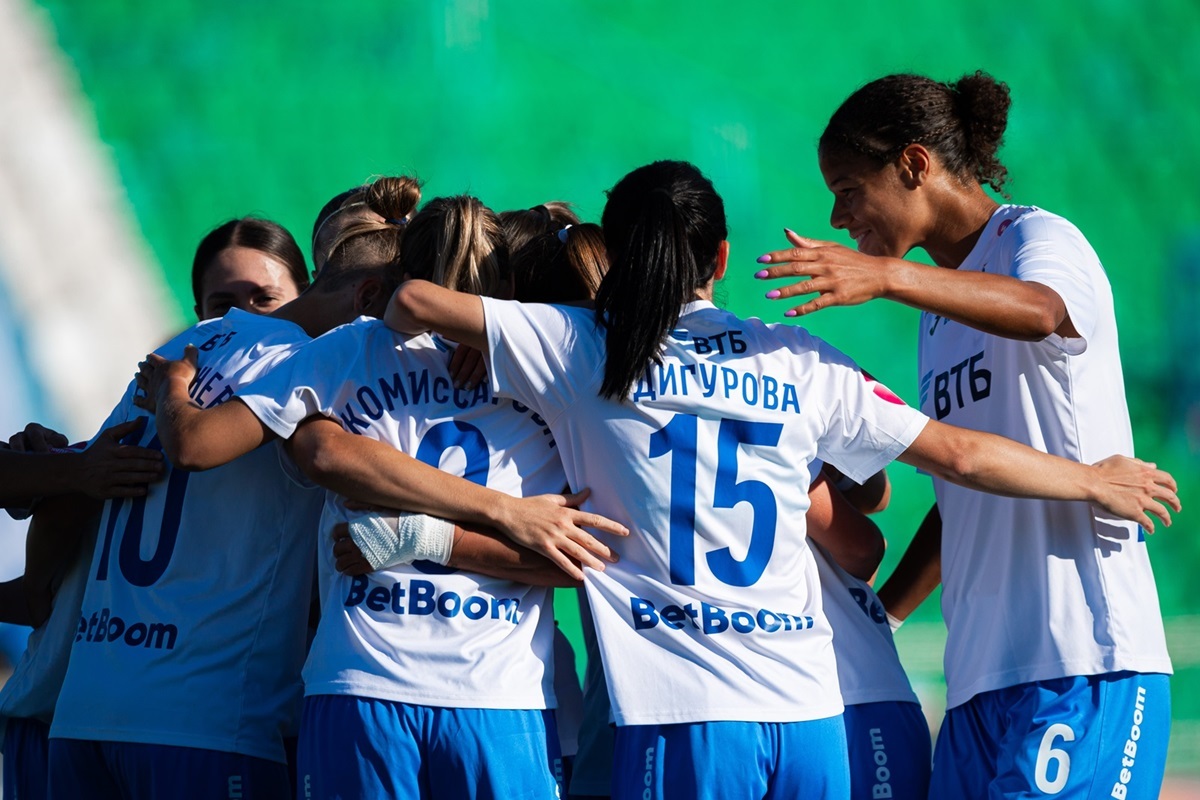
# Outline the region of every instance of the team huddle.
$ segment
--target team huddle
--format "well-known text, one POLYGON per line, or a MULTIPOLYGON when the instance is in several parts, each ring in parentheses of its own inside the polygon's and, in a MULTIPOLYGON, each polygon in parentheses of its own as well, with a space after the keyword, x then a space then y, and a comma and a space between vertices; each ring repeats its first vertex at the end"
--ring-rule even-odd
POLYGON ((858 250, 787 233, 790 246, 758 258, 769 299, 816 294, 785 317, 884 297, 919 308, 919 408, 909 406, 843 354, 798 326, 743 318, 713 305, 713 287, 732 264, 722 198, 694 165, 663 160, 635 169, 612 186, 600 224, 584 223, 561 201, 497 215, 474 196, 422 199, 418 180, 388 176, 337 195, 318 213, 312 236, 313 279, 291 234, 272 222, 248 217, 221 225, 200 242, 192 270, 198 322, 149 356, 93 441, 76 450, 34 425, 1 452, 7 509, 32 516, 26 572, 10 615, 35 626, 26 654, 1 694, 5 796, 29 798, 824 798, 1157 797, 1167 754, 1170 667, 1144 535, 1181 508, 1171 475, 1133 457, 1110 286, 1096 254, 1070 222, 1033 206, 999 205, 981 187, 1002 192, 1006 171, 996 157, 1008 116, 1008 88, 980 72, 948 85, 913 75, 891 75, 860 88, 832 115, 817 152, 834 203, 830 224, 848 230, 858 250), (935 744, 892 640, 893 629, 941 583, 947 629, 948 710, 935 744), (888 505, 887 464, 898 459, 932 476, 937 501, 879 595, 872 587, 885 539, 870 515, 888 505), (553 587, 577 587, 588 661, 581 692, 569 645, 554 625, 553 587), (922 247, 937 267, 902 260, 922 247))

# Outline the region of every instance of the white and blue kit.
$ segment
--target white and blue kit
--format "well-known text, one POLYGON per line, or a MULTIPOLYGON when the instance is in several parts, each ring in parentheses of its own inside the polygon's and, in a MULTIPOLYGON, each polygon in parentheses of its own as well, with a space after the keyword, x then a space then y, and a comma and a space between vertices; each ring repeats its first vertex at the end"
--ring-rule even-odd
MULTIPOLYGON (((196 474, 174 468, 142 498, 110 500, 104 506, 70 659, 50 735, 51 792, 54 797, 74 797, 85 788, 165 796, 213 796, 235 778, 244 791, 284 797, 289 792, 281 732, 298 714, 315 529, 322 497, 318 491, 298 487, 280 469, 276 448, 261 448, 222 467, 196 474)), ((179 359, 188 343, 199 347, 198 374, 188 390, 193 400, 206 408, 229 399, 241 384, 258 376, 309 338, 296 324, 233 310, 224 317, 196 324, 156 352, 169 359, 179 359)), ((155 419, 133 406, 134 384, 100 430, 140 415, 148 418, 137 445, 159 448, 155 419)))
POLYGON ((0 691, 0 740, 4 743, 3 796, 40 800, 47 796, 48 734, 81 614, 82 602, 96 536, 94 529, 81 537, 79 553, 64 574, 55 592, 51 613, 45 622, 30 633, 25 652, 0 691))
MULTIPOLYGON (((945 662, 949 713, 935 752, 933 797, 984 796, 989 791, 1017 792, 1036 790, 1068 797, 1156 797, 1164 763, 1169 710, 1166 675, 1171 672, 1155 586, 1143 534, 1136 523, 1112 519, 1084 503, 1007 498, 975 492, 935 478, 934 485, 942 523, 943 612, 949 629, 945 662), (1096 687, 1123 676, 1104 710, 1066 702, 1078 676, 1108 676, 1092 680, 1093 697, 1108 696, 1096 687), (990 697, 998 692, 1043 696, 1046 709, 1030 708, 1027 730, 1015 731, 1012 720, 985 711, 1033 701, 990 697), (1141 738, 1135 766, 1122 749, 1142 690, 1141 738), (1126 729, 1109 751, 1098 751, 1101 725, 1126 729)), ((1133 455, 1133 442, 1124 393, 1111 288, 1096 254, 1077 229, 1063 218, 1033 207, 1000 206, 959 270, 998 274, 1046 285, 1060 296, 1079 337, 1052 335, 1037 343, 1003 339, 926 312, 921 317, 919 356, 921 407, 929 416, 966 428, 991 432, 1078 462, 1093 463, 1114 454, 1133 455)))
MULTIPOLYGON (((315 797, 361 793, 405 797, 511 794, 537 787, 553 794, 557 743, 550 709, 555 705, 552 664, 553 617, 548 589, 419 562, 353 578, 337 573, 330 547, 321 547, 317 558, 323 613, 304 673, 307 701, 301 734, 300 772, 315 797), (467 780, 467 785, 446 786, 448 780, 467 780)), ((347 431, 383 441, 426 463, 511 495, 562 492, 565 482, 554 438, 540 417, 524 405, 494 398, 486 384, 473 390, 455 389, 447 369, 452 346, 432 335, 406 337, 389 330, 381 321, 363 318, 316 339, 238 397, 275 433, 288 438, 303 419, 319 414, 340 422, 347 431)), ((334 525, 350 518, 341 498, 330 494, 322 520, 323 542, 334 525)))
POLYGON ((931 743, 928 725, 896 651, 884 609, 871 586, 844 571, 820 545, 814 542, 812 547, 823 592, 824 607, 834 633, 833 642, 845 711, 844 715, 849 759, 852 800, 872 800, 879 797, 924 798, 928 788, 931 759, 931 743))
POLYGON ((906 449, 926 424, 924 415, 890 399, 847 358, 799 328, 742 320, 703 301, 687 304, 661 355, 622 403, 599 397, 605 359, 605 334, 591 310, 513 303, 484 298, 491 377, 495 390, 532 407, 546 420, 558 444, 571 486, 591 489, 587 507, 627 525, 632 533, 618 545, 622 559, 601 572, 587 571, 586 585, 595 620, 618 731, 614 796, 662 795, 665 786, 693 786, 703 796, 736 796, 765 781, 785 793, 848 792, 837 670, 817 575, 802 523, 808 504, 807 463, 818 457, 831 461, 851 477, 863 481, 906 449), (725 723, 756 726, 756 734, 724 734, 725 723), (796 732, 794 723, 814 724, 811 735, 796 732), (836 738, 839 752, 815 754, 836 738), (710 723, 707 734, 692 726, 675 723, 710 723), (716 749, 698 749, 698 736, 716 749), (816 747, 802 757, 792 748, 816 747))

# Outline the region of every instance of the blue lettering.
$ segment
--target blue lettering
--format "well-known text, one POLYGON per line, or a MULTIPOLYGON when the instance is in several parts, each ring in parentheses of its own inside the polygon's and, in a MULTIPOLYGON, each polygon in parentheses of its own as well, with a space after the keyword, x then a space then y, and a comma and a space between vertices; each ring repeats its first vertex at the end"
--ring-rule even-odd
POLYGON ((435 608, 435 586, 429 580, 411 580, 408 614, 413 615, 431 615, 435 608))
POLYGON ((477 596, 471 596, 463 603, 463 615, 472 620, 479 620, 486 616, 488 612, 488 603, 484 598, 477 596))
POLYGON ((410 395, 414 404, 429 403, 429 374, 426 370, 420 373, 412 372, 409 373, 410 383, 410 395))
POLYGON ((683 629, 687 616, 683 609, 675 605, 668 605, 663 607, 660 616, 661 620, 669 627, 676 630, 683 629))
POLYGON ((788 411, 789 401, 795 411, 798 415, 800 412, 796 387, 792 384, 788 383, 783 383, 783 398, 781 406, 781 411, 788 411))
POLYGON ((391 593, 383 587, 378 586, 371 589, 367 596, 366 605, 371 611, 380 612, 385 611, 389 604, 391 597, 391 593))
POLYGON ((770 376, 765 375, 762 377, 763 407, 769 410, 775 410, 778 406, 778 384, 777 380, 770 376))
POLYGON ((449 618, 453 618, 459 613, 462 603, 461 597, 455 592, 449 591, 442 594, 438 599, 437 604, 438 612, 443 616, 449 618))
POLYGON ((652 603, 641 598, 635 597, 630 598, 632 616, 635 629, 639 630, 653 628, 657 625, 659 618, 652 603))
POLYGON ((658 391, 660 395, 669 393, 674 394, 678 394, 678 390, 676 384, 675 368, 673 364, 666 364, 659 368, 659 374, 658 391))
POLYGON ((388 410, 392 412, 395 408, 394 400, 399 400, 401 405, 408 405, 408 401, 404 389, 401 375, 397 372, 392 374, 390 384, 386 378, 380 378, 378 382, 385 402, 388 410))
POLYGON ((370 429, 369 423, 356 415, 348 402, 343 411, 338 414, 345 428, 353 433, 360 433, 356 428, 360 428, 365 431, 370 429))
POLYGON ((350 590, 344 602, 345 607, 353 607, 362 603, 366 595, 366 589, 368 585, 368 580, 366 576, 357 576, 352 579, 350 590))
POLYGON ((378 420, 382 418, 383 414, 383 405, 370 387, 364 386, 359 388, 357 394, 357 398, 360 406, 368 418, 372 420, 378 420))
POLYGON ((714 606, 702 601, 701 603, 703 624, 703 632, 706 634, 714 634, 722 632, 727 629, 729 625, 727 616, 724 610, 718 607, 714 606))
POLYGON ((751 405, 757 405, 759 390, 757 379, 754 375, 748 373, 744 375, 742 386, 743 399, 746 404, 751 405))
POLYGON ((737 388, 739 381, 737 373, 734 370, 727 367, 721 367, 723 382, 723 387, 724 395, 727 399, 730 397, 731 391, 737 388))
POLYGON ((433 380, 433 397, 436 402, 440 404, 445 404, 449 403, 451 395, 451 388, 449 380, 440 376, 433 380))

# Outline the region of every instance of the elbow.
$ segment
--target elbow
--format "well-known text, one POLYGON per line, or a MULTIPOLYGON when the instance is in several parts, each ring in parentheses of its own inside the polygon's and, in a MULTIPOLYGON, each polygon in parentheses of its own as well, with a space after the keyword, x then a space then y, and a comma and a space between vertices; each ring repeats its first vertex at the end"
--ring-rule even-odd
POLYGON ((388 326, 402 333, 419 333, 428 329, 426 322, 422 317, 422 310, 428 305, 424 298, 425 281, 409 280, 401 284, 393 296, 386 313, 385 320, 388 326))
POLYGON ((871 538, 860 547, 858 551, 846 559, 846 563, 841 565, 847 572, 856 578, 869 583, 877 572, 883 560, 886 550, 886 540, 881 534, 871 538))
POLYGON ((291 455, 296 464, 308 478, 319 485, 328 487, 330 483, 336 476, 344 471, 338 447, 322 437, 295 437, 292 442, 291 455))

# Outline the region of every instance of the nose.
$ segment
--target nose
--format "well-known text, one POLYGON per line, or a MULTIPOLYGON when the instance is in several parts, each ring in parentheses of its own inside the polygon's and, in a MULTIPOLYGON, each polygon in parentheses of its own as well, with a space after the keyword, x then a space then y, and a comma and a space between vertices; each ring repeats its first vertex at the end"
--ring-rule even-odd
POLYGON ((849 222, 851 218, 846 208, 842 198, 835 196, 830 217, 830 223, 833 228, 838 229, 845 229, 849 227, 849 222))

